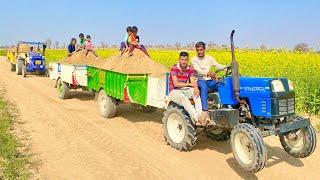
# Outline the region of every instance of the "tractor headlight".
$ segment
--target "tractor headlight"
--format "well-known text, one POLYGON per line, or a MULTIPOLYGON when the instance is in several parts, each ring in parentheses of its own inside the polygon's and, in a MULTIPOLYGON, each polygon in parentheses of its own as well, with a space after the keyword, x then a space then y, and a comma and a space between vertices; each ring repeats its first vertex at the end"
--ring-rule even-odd
POLYGON ((290 80, 288 80, 289 91, 290 90, 294 90, 294 86, 292 81, 290 80))
POLYGON ((271 81, 271 86, 272 92, 284 92, 285 90, 284 86, 281 80, 275 80, 271 81))

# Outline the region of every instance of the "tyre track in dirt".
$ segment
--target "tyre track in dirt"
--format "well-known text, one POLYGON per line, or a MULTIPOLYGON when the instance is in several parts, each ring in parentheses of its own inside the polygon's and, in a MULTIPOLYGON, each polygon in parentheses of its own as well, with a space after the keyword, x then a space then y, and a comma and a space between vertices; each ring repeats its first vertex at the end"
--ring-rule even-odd
POLYGON ((53 87, 54 82, 47 78, 32 76, 25 78, 18 76, 13 72, 9 72, 9 64, 2 58, 0 62, 0 84, 5 86, 7 90, 7 98, 16 103, 20 111, 21 119, 25 122, 22 126, 30 135, 30 141, 32 145, 32 150, 41 161, 39 168, 40 177, 44 179, 108 179, 112 178, 157 179, 189 179, 238 178, 254 179, 259 177, 266 178, 272 178, 291 177, 295 179, 302 177, 316 178, 320 176, 319 166, 320 162, 319 147, 311 157, 301 160, 290 157, 282 148, 277 137, 269 137, 265 139, 268 146, 268 164, 264 170, 256 174, 246 173, 241 170, 232 156, 230 142, 220 142, 212 141, 204 137, 200 137, 196 147, 190 152, 179 152, 167 146, 163 139, 163 134, 161 121, 162 115, 161 110, 151 114, 145 114, 133 111, 126 105, 120 105, 117 111, 117 117, 110 119, 105 119, 99 116, 97 105, 90 93, 76 92, 67 100, 59 100, 53 87))

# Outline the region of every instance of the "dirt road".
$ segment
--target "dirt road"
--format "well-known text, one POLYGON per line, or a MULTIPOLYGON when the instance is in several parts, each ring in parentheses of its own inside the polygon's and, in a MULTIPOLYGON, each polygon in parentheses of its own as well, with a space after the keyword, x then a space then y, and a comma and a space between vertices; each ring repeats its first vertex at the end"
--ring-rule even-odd
POLYGON ((296 179, 313 179, 320 178, 320 150, 318 146, 314 154, 306 159, 294 159, 283 150, 277 137, 270 137, 265 139, 268 147, 268 162, 266 168, 257 174, 246 173, 240 169, 231 152, 230 142, 219 142, 210 140, 205 137, 201 137, 193 151, 189 152, 180 152, 169 147, 163 139, 163 133, 161 121, 162 111, 150 114, 145 114, 133 111, 126 105, 119 106, 116 117, 111 119, 105 119, 99 116, 97 104, 89 93, 76 92, 70 99, 64 101, 57 98, 56 90, 53 88, 54 82, 44 77, 31 76, 24 79, 13 72, 9 72, 9 64, 2 58, 0 62, 0 86, 5 86, 8 99, 15 102, 20 110, 21 118, 24 123, 20 126, 28 132, 31 149, 40 160, 39 172, 41 179, 161 179, 207 179, 226 178, 239 179, 243 178, 248 179, 266 178, 279 179, 289 178, 296 179))

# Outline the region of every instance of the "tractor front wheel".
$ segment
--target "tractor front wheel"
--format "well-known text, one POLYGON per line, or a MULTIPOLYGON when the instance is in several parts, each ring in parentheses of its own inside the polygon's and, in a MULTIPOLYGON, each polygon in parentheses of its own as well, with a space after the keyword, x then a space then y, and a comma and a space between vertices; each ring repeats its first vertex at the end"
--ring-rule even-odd
POLYGON ((63 82, 60 78, 57 82, 57 93, 59 98, 65 100, 63 99, 67 99, 68 97, 68 96, 70 89, 65 82, 63 82))
POLYGON ((25 65, 22 65, 22 76, 25 77, 27 76, 27 70, 25 65))
POLYGON ((98 99, 99 111, 101 116, 107 118, 111 118, 115 116, 116 110, 116 101, 112 98, 107 95, 106 94, 104 90, 100 90, 100 91, 98 95, 98 99))
POLYGON ((10 71, 12 71, 12 72, 16 70, 16 65, 15 65, 11 63, 10 64, 10 71))
POLYGON ((280 141, 282 146, 287 153, 294 157, 299 158, 304 158, 310 156, 314 151, 316 147, 316 134, 314 129, 311 124, 309 126, 299 129, 296 131, 288 133, 290 134, 280 136, 280 141))
POLYGON ((180 151, 190 151, 196 144, 197 136, 196 131, 196 127, 192 122, 187 112, 182 107, 175 104, 168 106, 164 113, 163 119, 164 137, 167 143, 172 147, 180 151))
POLYGON ((267 150, 264 142, 262 137, 259 132, 253 125, 245 123, 241 124, 239 124, 235 126, 231 133, 231 144, 233 152, 233 154, 235 158, 239 164, 244 170, 249 171, 255 173, 261 170, 265 167, 267 159, 267 150))
POLYGON ((22 63, 19 63, 19 60, 16 64, 16 69, 15 67, 16 73, 17 75, 21 75, 22 73, 22 63))

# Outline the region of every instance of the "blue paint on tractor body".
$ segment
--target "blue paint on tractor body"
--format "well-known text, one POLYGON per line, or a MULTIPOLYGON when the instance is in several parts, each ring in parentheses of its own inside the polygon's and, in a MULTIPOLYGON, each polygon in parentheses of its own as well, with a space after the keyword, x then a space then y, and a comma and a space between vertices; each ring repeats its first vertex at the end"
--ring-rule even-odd
POLYGON ((46 71, 45 58, 41 55, 34 55, 30 56, 30 59, 28 64, 26 68, 28 73, 35 72, 40 72, 44 73, 46 71))
MULTIPOLYGON (((240 77, 240 98, 247 100, 250 106, 253 115, 257 117, 269 118, 278 117, 282 115, 278 111, 272 109, 279 108, 279 100, 284 99, 287 103, 286 99, 293 98, 294 100, 294 91, 289 91, 288 80, 285 78, 268 78, 246 77, 240 77), (277 93, 272 92, 271 87, 271 81, 276 79, 281 80, 285 88, 285 92, 277 93), (278 114, 273 113, 278 112, 278 114)), ((238 103, 233 94, 232 83, 232 77, 228 77, 217 83, 218 92, 220 99, 220 103, 223 105, 237 105, 238 103)), ((283 114, 284 115, 288 114, 283 114)))

